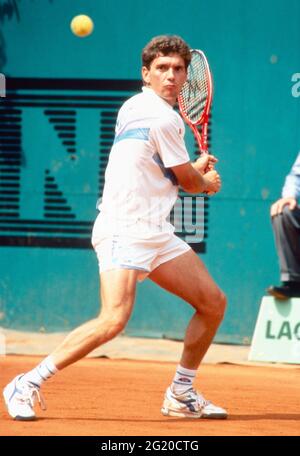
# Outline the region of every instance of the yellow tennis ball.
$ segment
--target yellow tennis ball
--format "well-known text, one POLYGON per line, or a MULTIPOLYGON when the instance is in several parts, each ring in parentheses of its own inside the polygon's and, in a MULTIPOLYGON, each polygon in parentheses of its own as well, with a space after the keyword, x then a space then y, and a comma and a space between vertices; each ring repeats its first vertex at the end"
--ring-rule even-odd
POLYGON ((72 31, 76 36, 83 37, 90 35, 92 33, 94 26, 92 19, 89 16, 85 15, 78 15, 73 18, 71 22, 71 29, 72 31))

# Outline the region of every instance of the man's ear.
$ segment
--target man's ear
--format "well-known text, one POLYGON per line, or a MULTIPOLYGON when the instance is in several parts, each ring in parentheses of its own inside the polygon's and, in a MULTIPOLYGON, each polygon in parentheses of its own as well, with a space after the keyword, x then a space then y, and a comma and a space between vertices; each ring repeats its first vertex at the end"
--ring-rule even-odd
POLYGON ((144 66, 142 68, 142 78, 144 82, 146 85, 150 85, 150 72, 148 68, 144 66))

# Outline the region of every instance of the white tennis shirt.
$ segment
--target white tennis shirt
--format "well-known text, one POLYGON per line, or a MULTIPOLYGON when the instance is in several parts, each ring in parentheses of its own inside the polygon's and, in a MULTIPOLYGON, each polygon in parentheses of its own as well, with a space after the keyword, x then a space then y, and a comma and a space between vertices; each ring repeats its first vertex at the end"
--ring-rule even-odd
POLYGON ((134 96, 125 102, 119 111, 116 126, 114 143, 110 153, 109 159, 105 174, 105 183, 101 203, 98 208, 100 212, 98 223, 101 221, 102 228, 109 228, 110 233, 121 231, 131 233, 142 230, 149 233, 166 232, 173 232, 174 228, 167 219, 178 195, 178 187, 174 173, 168 168, 189 162, 189 157, 184 141, 185 128, 182 119, 176 111, 150 88, 143 88, 142 93, 134 96))

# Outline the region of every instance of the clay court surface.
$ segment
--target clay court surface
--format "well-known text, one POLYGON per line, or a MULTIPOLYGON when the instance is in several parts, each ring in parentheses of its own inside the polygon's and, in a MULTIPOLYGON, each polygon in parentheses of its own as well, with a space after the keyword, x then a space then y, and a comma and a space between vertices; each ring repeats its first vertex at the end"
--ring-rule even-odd
MULTIPOLYGON (((226 364, 202 365, 198 375, 196 385, 208 398, 228 409, 229 415, 228 420, 195 420, 163 417, 160 413, 161 404, 164 391, 174 374, 176 363, 164 362, 114 360, 99 358, 85 359, 63 371, 44 385, 43 390, 48 409, 44 412, 37 408, 38 420, 34 422, 15 422, 9 419, 2 399, 0 406, 0 435, 11 436, 80 436, 84 435, 91 436, 235 436, 276 435, 285 436, 300 435, 300 403, 299 368, 243 366, 226 364)), ((1 390, 12 377, 35 366, 41 357, 15 356, 2 356, 0 360, 0 384, 1 390)))

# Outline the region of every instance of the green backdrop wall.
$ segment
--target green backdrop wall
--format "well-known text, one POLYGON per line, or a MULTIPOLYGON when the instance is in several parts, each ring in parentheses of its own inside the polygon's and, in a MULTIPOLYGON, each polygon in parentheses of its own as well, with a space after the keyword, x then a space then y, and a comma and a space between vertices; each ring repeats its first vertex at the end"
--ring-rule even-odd
MULTIPOLYGON (((300 6, 299 0, 259 0, 164 1, 152 0, 151 4, 133 0, 100 1, 84 0, 1 0, 0 5, 0 70, 7 78, 7 97, 0 100, 0 325, 8 328, 43 331, 68 330, 98 313, 98 275, 97 262, 89 241, 92 223, 96 215, 95 205, 103 184, 103 172, 112 139, 116 112, 123 100, 140 89, 140 50, 153 35, 168 33, 180 34, 192 47, 202 48, 207 54, 213 74, 215 88, 211 124, 211 149, 219 159, 218 167, 223 179, 223 192, 206 202, 206 236, 199 253, 213 276, 228 296, 228 311, 215 339, 220 342, 250 343, 261 298, 267 285, 280 279, 268 212, 271 202, 279 197, 283 181, 298 151, 300 100, 292 94, 292 76, 300 70, 299 30, 300 6), (82 13, 90 15, 96 24, 93 34, 83 39, 74 36, 68 27, 72 17, 82 13)), ((183 302, 158 288, 148 280, 139 286, 136 307, 126 330, 127 334, 181 339, 191 311, 183 302)), ((188 135, 187 140, 193 159, 195 153, 192 137, 188 135)))

